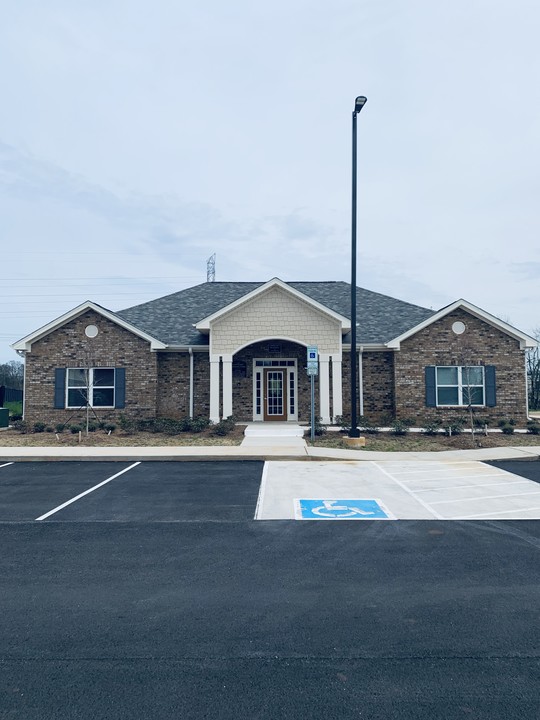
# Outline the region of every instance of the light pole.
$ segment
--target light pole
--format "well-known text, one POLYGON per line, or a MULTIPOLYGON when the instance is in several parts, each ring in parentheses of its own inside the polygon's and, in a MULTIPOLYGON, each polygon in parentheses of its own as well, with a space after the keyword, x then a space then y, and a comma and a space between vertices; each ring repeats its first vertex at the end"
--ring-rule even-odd
POLYGON ((366 97, 360 96, 355 99, 355 105, 352 115, 352 217, 351 240, 352 251, 351 266, 351 349, 350 353, 351 373, 351 425, 348 437, 357 438, 361 435, 357 425, 357 369, 356 346, 356 244, 357 218, 357 116, 361 111, 367 101, 366 97))

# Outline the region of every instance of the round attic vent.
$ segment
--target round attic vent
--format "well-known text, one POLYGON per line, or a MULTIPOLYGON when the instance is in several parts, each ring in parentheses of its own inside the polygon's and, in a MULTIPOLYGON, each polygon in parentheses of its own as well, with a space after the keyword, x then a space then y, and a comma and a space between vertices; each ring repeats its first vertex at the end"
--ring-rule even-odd
POLYGON ((90 338, 95 338, 98 334, 99 331, 96 325, 88 325, 85 329, 85 335, 90 338))
POLYGON ((465 324, 464 323, 460 321, 455 321, 452 326, 452 330, 456 335, 460 335, 464 333, 466 328, 465 324))

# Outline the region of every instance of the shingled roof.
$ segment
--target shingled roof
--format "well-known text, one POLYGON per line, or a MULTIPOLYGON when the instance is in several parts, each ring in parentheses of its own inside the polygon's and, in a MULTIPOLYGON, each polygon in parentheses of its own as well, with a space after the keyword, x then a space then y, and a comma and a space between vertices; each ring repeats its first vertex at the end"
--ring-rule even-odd
MULTIPOLYGON (((265 284, 264 282, 207 282, 115 313, 120 317, 169 346, 208 346, 208 336, 202 334, 192 326, 196 323, 265 284)), ((382 344, 400 335, 433 315, 434 311, 361 288, 357 288, 357 344, 382 344)), ((318 282, 287 282, 289 286, 345 317, 350 318, 350 284, 340 281, 318 282)), ((350 342, 350 338, 346 335, 344 342, 350 342)))

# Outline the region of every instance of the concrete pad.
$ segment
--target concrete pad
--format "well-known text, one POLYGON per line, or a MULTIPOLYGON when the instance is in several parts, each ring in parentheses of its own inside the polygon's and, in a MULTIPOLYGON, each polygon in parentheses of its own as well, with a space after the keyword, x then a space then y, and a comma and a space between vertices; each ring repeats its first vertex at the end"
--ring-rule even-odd
POLYGON ((293 519, 295 515, 295 501, 299 499, 333 500, 342 498, 353 499, 379 499, 396 519, 529 519, 540 519, 540 486, 532 481, 477 461, 392 461, 383 462, 322 462, 300 463, 283 461, 266 463, 260 490, 255 519, 293 519))

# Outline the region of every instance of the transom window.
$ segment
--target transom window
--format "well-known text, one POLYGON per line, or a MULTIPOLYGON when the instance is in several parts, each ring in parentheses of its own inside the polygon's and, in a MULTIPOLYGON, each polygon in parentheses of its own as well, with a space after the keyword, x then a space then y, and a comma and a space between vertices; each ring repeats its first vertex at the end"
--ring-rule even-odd
POLYGON ((67 372, 67 408, 80 408, 88 404, 92 407, 114 407, 115 379, 115 368, 69 368, 67 372))
POLYGON ((466 406, 473 405, 482 407, 485 403, 485 378, 483 366, 438 366, 436 370, 436 389, 438 406, 466 406))

